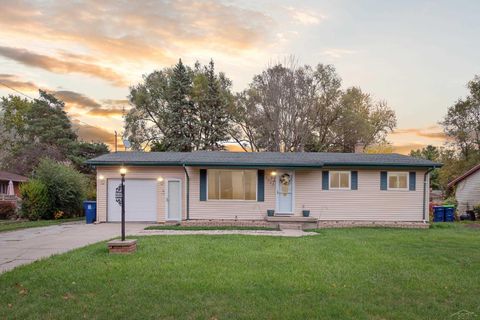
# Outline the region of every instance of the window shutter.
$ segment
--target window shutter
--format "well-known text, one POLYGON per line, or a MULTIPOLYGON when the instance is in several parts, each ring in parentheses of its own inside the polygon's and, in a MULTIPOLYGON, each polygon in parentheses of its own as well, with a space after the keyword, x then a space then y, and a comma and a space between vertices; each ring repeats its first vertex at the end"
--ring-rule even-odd
POLYGON ((416 172, 409 172, 409 190, 411 191, 415 191, 416 189, 416 172))
POLYGON ((351 171, 351 190, 357 190, 358 188, 358 172, 356 171, 351 171))
POLYGON ((207 170, 205 169, 200 169, 200 201, 206 201, 207 197, 207 170))
POLYGON ((328 190, 329 188, 329 171, 322 171, 322 189, 324 190, 328 190))
POLYGON ((263 170, 258 170, 257 173, 257 201, 260 202, 264 202, 264 189, 265 181, 264 177, 265 175, 265 171, 263 170))
POLYGON ((380 174, 380 190, 387 190, 387 172, 385 171, 381 171, 380 174))

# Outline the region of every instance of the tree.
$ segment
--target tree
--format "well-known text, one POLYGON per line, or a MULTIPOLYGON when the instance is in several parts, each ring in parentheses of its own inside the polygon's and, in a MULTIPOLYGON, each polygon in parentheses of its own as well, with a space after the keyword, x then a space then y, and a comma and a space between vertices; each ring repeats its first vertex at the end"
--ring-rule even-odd
POLYGON ((38 98, 31 101, 12 95, 2 98, 0 105, 0 153, 3 157, 1 165, 4 169, 28 176, 41 158, 48 158, 59 161, 72 162, 76 167, 84 172, 91 172, 90 168, 85 167, 84 160, 108 152, 108 148, 103 144, 91 144, 84 142, 79 142, 76 134, 72 128, 71 123, 64 110, 64 102, 59 100, 55 96, 40 89, 38 98))
POLYGON ((330 151, 353 152, 356 144, 361 143, 367 146, 371 144, 384 142, 386 134, 396 126, 395 113, 383 102, 373 102, 370 96, 364 93, 358 88, 351 88, 343 93, 341 89, 341 81, 333 66, 320 64, 313 68, 309 66, 297 67, 294 63, 290 62, 285 65, 280 64, 274 65, 255 77, 247 90, 236 96, 236 109, 233 116, 234 126, 232 137, 247 151, 249 146, 253 151, 330 151))
POLYGON ((340 101, 341 106, 339 119, 334 129, 336 138, 335 145, 335 150, 341 152, 354 152, 356 143, 361 143, 366 147, 372 144, 376 144, 384 142, 388 132, 392 131, 396 125, 396 119, 394 111, 389 108, 385 102, 380 102, 374 103, 369 94, 363 93, 361 89, 357 87, 353 87, 347 89, 343 94, 340 101))
POLYGON ((448 110, 447 114, 441 123, 447 136, 451 137, 453 140, 454 147, 459 149, 463 158, 467 160, 472 156, 477 158, 480 151, 480 77, 475 75, 474 79, 467 84, 469 91, 469 95, 464 99, 460 99, 452 106, 448 110))
POLYGON ((222 148, 222 142, 228 139, 231 108, 233 98, 230 90, 231 82, 222 73, 216 74, 213 60, 206 67, 197 62, 194 69, 186 66, 180 60, 174 67, 156 71, 144 77, 143 82, 131 88, 129 98, 133 106, 125 118, 125 131, 134 149, 154 148, 152 150, 172 151, 217 150, 222 148))
POLYGON ((438 161, 440 156, 440 150, 439 148, 432 145, 428 145, 422 149, 412 150, 411 149, 410 156, 417 158, 419 158, 434 161, 438 161))
MULTIPOLYGON (((442 155, 449 157, 449 153, 441 153, 441 150, 439 148, 432 145, 428 145, 422 149, 412 150, 411 149, 410 156, 417 158, 424 159, 437 162, 440 161, 441 154, 442 155)), ((434 169, 430 175, 430 184, 433 189, 442 189, 442 185, 440 181, 440 169, 434 169)))

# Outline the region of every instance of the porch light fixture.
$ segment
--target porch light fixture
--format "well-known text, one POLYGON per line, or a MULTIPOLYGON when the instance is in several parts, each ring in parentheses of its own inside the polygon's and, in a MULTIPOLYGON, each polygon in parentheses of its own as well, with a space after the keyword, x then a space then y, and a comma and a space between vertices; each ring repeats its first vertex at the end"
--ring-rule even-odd
POLYGON ((103 180, 106 178, 102 175, 100 175, 99 178, 99 180, 103 180))
POLYGON ((158 183, 159 182, 163 182, 164 180, 164 178, 160 176, 160 177, 157 178, 158 183))
POLYGON ((271 171, 270 175, 274 177, 278 174, 277 173, 276 171, 271 171))

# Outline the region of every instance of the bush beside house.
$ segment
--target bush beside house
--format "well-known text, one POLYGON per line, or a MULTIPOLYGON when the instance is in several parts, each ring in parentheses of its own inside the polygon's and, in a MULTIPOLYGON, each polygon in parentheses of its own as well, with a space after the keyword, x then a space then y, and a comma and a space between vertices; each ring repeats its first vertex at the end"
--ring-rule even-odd
POLYGON ((22 216, 31 220, 46 219, 56 219, 77 216, 82 214, 82 202, 85 200, 87 192, 87 181, 83 174, 71 167, 54 161, 45 159, 40 162, 35 171, 34 178, 22 186, 21 191, 21 196, 23 200, 21 212, 22 216))

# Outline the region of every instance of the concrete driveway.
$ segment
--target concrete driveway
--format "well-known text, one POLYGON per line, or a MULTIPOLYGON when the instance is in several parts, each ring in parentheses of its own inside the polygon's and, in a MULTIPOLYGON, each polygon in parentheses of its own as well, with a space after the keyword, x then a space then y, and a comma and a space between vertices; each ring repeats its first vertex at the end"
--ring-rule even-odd
MULTIPOLYGON (((88 225, 83 222, 75 222, 52 226, 35 228, 0 233, 0 273, 10 270, 19 265, 30 263, 36 260, 56 254, 68 251, 94 243, 107 240, 116 237, 120 236, 120 224, 116 223, 88 224, 88 225)), ((139 234, 148 224, 144 223, 128 223, 126 226, 126 234, 139 234)))

